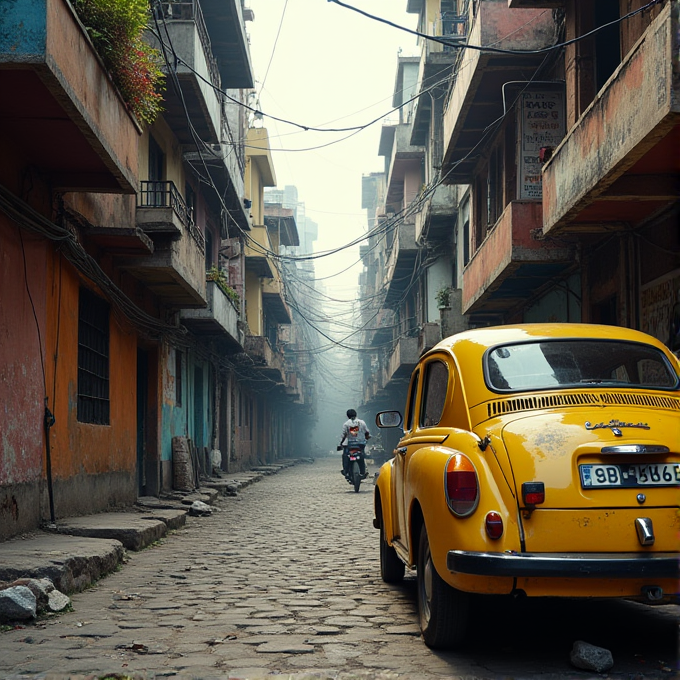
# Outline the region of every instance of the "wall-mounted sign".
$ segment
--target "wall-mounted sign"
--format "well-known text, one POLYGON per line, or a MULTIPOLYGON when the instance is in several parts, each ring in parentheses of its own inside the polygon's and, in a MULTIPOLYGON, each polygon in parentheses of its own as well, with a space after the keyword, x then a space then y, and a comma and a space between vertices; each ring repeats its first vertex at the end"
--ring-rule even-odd
POLYGON ((668 346, 676 355, 680 356, 680 270, 676 270, 642 287, 640 297, 640 329, 645 332, 655 337, 668 346))
POLYGON ((545 160, 550 157, 552 150, 559 145, 565 134, 565 117, 564 88, 560 85, 548 88, 534 89, 526 89, 521 94, 519 113, 519 123, 520 133, 518 173, 518 199, 542 199, 542 166, 541 157, 545 160))

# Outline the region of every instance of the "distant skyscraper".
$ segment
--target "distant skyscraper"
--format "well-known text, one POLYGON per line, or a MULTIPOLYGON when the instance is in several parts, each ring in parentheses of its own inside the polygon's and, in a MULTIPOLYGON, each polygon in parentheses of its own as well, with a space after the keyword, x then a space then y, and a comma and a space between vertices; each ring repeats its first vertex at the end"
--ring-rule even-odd
MULTIPOLYGON (((265 203, 279 203, 283 208, 293 209, 299 236, 300 246, 284 248, 285 254, 294 255, 311 255, 314 250, 314 243, 318 237, 318 224, 305 215, 305 203, 298 200, 298 191, 296 186, 286 185, 283 189, 277 188, 266 188, 264 195, 265 203)), ((314 260, 303 260, 297 262, 298 268, 311 274, 313 279, 314 271, 314 260)))

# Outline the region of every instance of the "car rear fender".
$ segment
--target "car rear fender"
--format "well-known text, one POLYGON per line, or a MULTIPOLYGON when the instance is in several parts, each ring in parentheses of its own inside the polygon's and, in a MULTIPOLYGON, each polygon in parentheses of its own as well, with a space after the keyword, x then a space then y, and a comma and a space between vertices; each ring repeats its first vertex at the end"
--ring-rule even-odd
POLYGON ((424 447, 415 452, 409 461, 406 484, 409 534, 408 539, 409 561, 412 566, 416 560, 419 532, 423 522, 427 529, 433 561, 439 575, 453 586, 456 577, 449 573, 446 564, 447 552, 453 549, 464 550, 501 552, 509 550, 521 551, 518 509, 503 480, 497 481, 485 453, 480 450, 474 439, 469 438, 470 445, 463 451, 443 446, 424 447), (456 516, 447 505, 444 486, 446 466, 451 456, 461 452, 475 465, 480 489, 478 506, 470 515, 465 517, 456 516), (485 517, 489 511, 498 512, 502 517, 504 528, 502 537, 493 541, 488 536, 485 529, 485 517))
POLYGON ((374 527, 378 529, 382 526, 384 531, 384 535, 389 544, 392 542, 394 534, 392 520, 391 484, 392 472, 392 459, 383 464, 379 470, 374 493, 374 527))

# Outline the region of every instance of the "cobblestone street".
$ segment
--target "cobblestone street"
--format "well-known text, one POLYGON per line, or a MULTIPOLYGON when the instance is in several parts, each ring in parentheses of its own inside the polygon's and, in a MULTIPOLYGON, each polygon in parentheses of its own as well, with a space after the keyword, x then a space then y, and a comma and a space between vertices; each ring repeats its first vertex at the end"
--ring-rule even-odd
POLYGON ((513 603, 497 599, 479 604, 471 625, 471 645, 465 652, 447 654, 431 652, 418 636, 413 575, 399 587, 384 585, 379 576, 378 533, 372 526, 372 472, 358 494, 340 477, 340 458, 297 464, 246 489, 236 498, 221 497, 211 518, 188 518, 186 527, 146 550, 131 555, 126 567, 73 598, 73 612, 37 624, 0 634, 0 677, 33 677, 48 671, 86 675, 91 672, 140 673, 142 677, 255 678, 270 674, 317 674, 423 678, 589 677, 568 665, 571 644, 580 639, 612 649, 615 665, 609 677, 671 677, 676 671, 677 606, 652 608, 632 603, 513 603))

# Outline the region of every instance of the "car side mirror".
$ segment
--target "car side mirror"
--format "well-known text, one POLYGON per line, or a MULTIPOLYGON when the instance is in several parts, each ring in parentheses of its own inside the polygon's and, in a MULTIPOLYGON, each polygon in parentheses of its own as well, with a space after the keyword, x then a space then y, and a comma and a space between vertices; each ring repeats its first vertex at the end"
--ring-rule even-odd
POLYGON ((375 419, 376 425, 380 428, 396 428, 401 426, 403 421, 402 414, 398 411, 384 411, 377 414, 375 419))

